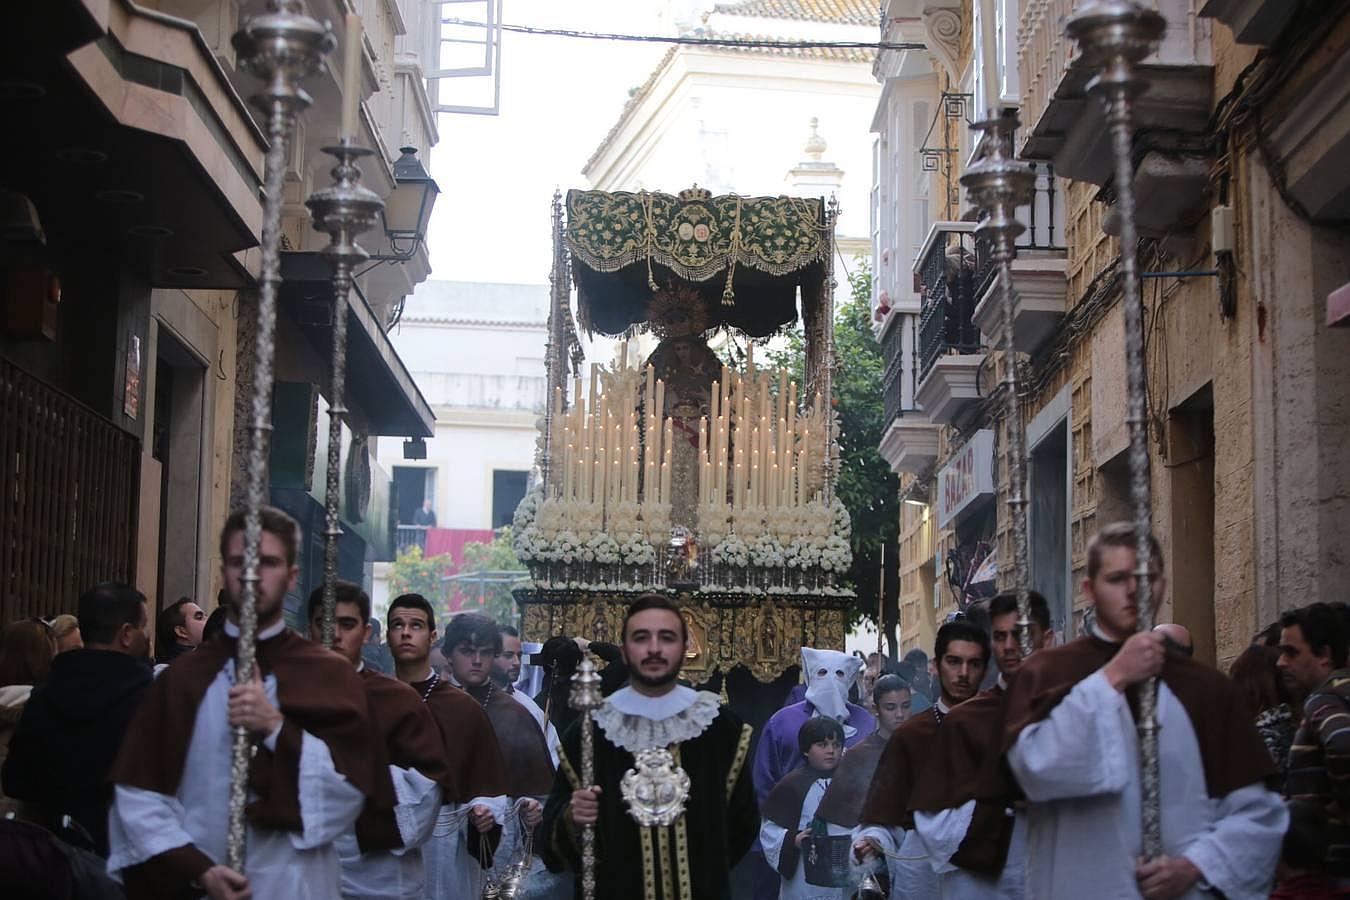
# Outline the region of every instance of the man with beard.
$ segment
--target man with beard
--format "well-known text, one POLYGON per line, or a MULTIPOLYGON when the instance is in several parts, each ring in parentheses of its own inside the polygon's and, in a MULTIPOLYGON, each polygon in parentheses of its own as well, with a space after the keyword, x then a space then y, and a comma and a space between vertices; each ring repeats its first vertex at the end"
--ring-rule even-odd
MULTIPOLYGON (((1278 795, 1264 786, 1275 766, 1231 682, 1216 670, 1166 648, 1161 633, 1136 631, 1139 614, 1135 531, 1128 522, 1107 526, 1088 543, 1085 589, 1096 615, 1091 634, 1028 658, 1009 688, 1004 734, 1007 761, 1027 800, 1027 896, 1043 900, 1083 897, 1085 889, 1100 897, 1199 898, 1214 895, 1243 900, 1268 897, 1289 816, 1278 795), (1133 687, 1156 675, 1163 854, 1155 859, 1142 859, 1140 762, 1133 687)), ((1152 539, 1151 596, 1141 600, 1157 606, 1166 591, 1160 549, 1152 539)))
POLYGON ((891 878, 891 896, 897 898, 929 898, 937 896, 937 877, 917 836, 909 809, 911 794, 923 779, 941 726, 952 709, 974 696, 987 667, 990 654, 989 636, 982 629, 960 619, 944 624, 937 632, 934 657, 937 661, 939 690, 937 702, 899 727, 889 739, 879 761, 855 832, 854 853, 859 862, 886 855, 891 878))
POLYGON ((761 824, 746 762, 753 730, 719 702, 717 695, 677 685, 688 642, 687 626, 677 606, 663 594, 641 595, 628 609, 621 631, 623 659, 631 671, 629 685, 610 695, 592 717, 596 784, 581 783, 580 721, 563 735, 561 766, 546 807, 540 841, 546 863, 552 871, 573 870, 580 879, 582 826, 596 825, 597 900, 678 900, 730 900, 730 869, 750 848, 761 824), (679 817, 669 826, 640 827, 627 807, 621 786, 626 773, 635 773, 635 755, 665 750, 688 777, 688 794, 679 817))
POLYGON ((104 582, 84 592, 77 603, 86 646, 56 655, 47 678, 33 689, 10 740, 3 768, 4 794, 24 802, 24 816, 39 821, 73 842, 74 837, 60 827, 66 815, 88 834, 93 850, 104 857, 108 852, 108 809, 114 793, 108 776, 129 725, 153 678, 144 658, 149 648, 147 599, 130 585, 104 582))
POLYGON ((386 616, 387 634, 398 680, 411 686, 429 710, 441 734, 454 790, 446 792, 431 840, 423 848, 428 900, 476 896, 482 872, 490 865, 505 814, 506 775, 504 762, 487 715, 475 700, 440 677, 428 661, 436 637, 435 618, 429 602, 420 594, 404 594, 392 600, 386 616))
MULTIPOLYGON (((425 879, 420 847, 430 838, 441 805, 442 789, 453 789, 440 735, 429 712, 411 687, 366 667, 362 654, 370 629, 370 597, 354 583, 336 582, 334 649, 356 668, 365 689, 376 739, 371 748, 376 764, 374 793, 367 799, 353 831, 343 834, 336 842, 342 866, 342 897, 356 900, 379 898, 414 900, 424 895, 425 879)), ((311 593, 309 600, 310 638, 317 643, 322 641, 322 586, 311 593)))
POLYGON ((558 765, 557 749, 559 742, 558 734, 552 723, 548 722, 543 711, 534 700, 516 686, 520 676, 522 664, 522 644, 518 630, 511 626, 501 626, 502 649, 493 662, 489 676, 499 689, 522 706, 532 717, 543 733, 546 745, 549 751, 553 769, 558 765))
POLYGON ((244 563, 244 511, 232 513, 221 531, 222 580, 233 601, 224 633, 175 661, 152 685, 129 729, 113 771, 114 801, 109 818, 109 872, 121 872, 130 898, 172 898, 194 889, 212 898, 269 897, 328 900, 339 894, 339 863, 334 841, 352 827, 373 786, 368 709, 361 681, 349 663, 287 630, 282 615, 284 597, 298 579, 297 553, 301 538, 299 525, 281 510, 263 507, 256 582, 257 666, 252 682, 236 683, 234 664, 244 563), (254 740, 249 779, 246 870, 240 873, 226 866, 233 728, 244 727, 254 740))
MULTIPOLYGON (((1008 682, 1024 663, 1016 593, 1004 591, 989 602, 992 645, 999 672, 995 685, 952 710, 939 730, 922 780, 916 785, 910 803, 919 839, 939 877, 940 894, 943 898, 1020 900, 1025 894, 1025 815, 1014 815, 1014 805, 1020 798, 1001 758, 1001 729, 1008 682)), ((1031 651, 1040 650, 1051 628, 1048 604, 1040 593, 1031 590, 1029 598, 1031 651)))

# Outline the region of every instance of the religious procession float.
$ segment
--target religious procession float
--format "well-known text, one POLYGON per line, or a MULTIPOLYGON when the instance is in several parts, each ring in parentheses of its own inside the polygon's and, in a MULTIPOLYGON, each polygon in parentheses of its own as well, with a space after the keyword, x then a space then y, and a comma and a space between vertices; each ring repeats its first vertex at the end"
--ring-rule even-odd
POLYGON ((547 365, 548 402, 536 446, 541 484, 524 498, 513 519, 515 552, 529 570, 532 584, 515 592, 528 641, 560 634, 617 642, 625 608, 639 592, 665 591, 680 601, 691 635, 684 673, 697 684, 741 666, 760 681, 773 681, 799 661, 801 646, 843 647, 845 616, 853 595, 841 585, 851 563, 849 514, 833 493, 838 458, 831 400, 834 211, 818 198, 718 196, 696 188, 675 195, 574 190, 554 202, 554 257, 547 365), (756 346, 791 329, 801 320, 805 336, 804 384, 784 370, 756 365, 756 346), (620 339, 615 361, 585 369, 578 331, 620 339), (644 360, 636 348, 649 333, 656 344, 644 360))

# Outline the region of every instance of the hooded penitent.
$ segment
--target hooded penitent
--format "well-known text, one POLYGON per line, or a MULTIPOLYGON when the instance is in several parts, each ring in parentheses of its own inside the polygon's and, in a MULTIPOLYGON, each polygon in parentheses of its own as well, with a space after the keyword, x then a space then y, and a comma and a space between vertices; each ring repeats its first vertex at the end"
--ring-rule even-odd
POLYGON ((805 697, 815 708, 819 714, 843 723, 846 738, 852 737, 857 730, 848 724, 849 716, 847 701, 850 689, 858 677, 863 667, 863 660, 839 651, 802 647, 802 669, 807 684, 805 697))

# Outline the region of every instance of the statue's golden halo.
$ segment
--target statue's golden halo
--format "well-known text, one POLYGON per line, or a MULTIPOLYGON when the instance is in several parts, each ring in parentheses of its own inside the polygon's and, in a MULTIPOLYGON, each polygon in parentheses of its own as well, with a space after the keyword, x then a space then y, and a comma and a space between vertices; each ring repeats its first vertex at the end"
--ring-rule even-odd
POLYGON ((668 285, 654 294, 649 304, 647 313, 650 330, 661 340, 680 337, 698 336, 707 330, 707 314, 702 298, 692 286, 685 284, 668 285))

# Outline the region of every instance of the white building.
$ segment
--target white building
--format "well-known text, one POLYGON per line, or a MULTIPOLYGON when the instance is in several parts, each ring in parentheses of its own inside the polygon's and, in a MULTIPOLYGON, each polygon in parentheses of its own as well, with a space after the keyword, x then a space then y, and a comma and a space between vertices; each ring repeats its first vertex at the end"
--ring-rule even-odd
MULTIPOLYGON (((838 230, 845 259, 867 248, 871 153, 868 131, 879 89, 871 73, 871 50, 828 48, 782 49, 675 45, 663 57, 645 83, 639 87, 582 172, 594 188, 605 190, 650 190, 674 193, 695 183, 717 194, 825 196, 837 195, 842 211, 838 230)), ((876 42, 879 9, 871 0, 808 2, 801 0, 747 0, 715 5, 672 1, 669 13, 674 29, 692 37, 876 42)))
MULTIPOLYGON (((432 280, 420 285, 409 299, 390 338, 436 416, 435 435, 425 441, 425 459, 405 459, 404 446, 398 439, 382 438, 379 457, 391 469, 398 494, 398 523, 408 525, 425 498, 431 500, 438 528, 481 532, 507 525, 527 488, 534 459, 538 415, 542 414, 545 390, 544 350, 549 299, 548 285, 470 283, 432 280)), ((376 566, 374 599, 380 603, 386 597, 385 566, 376 566)))

